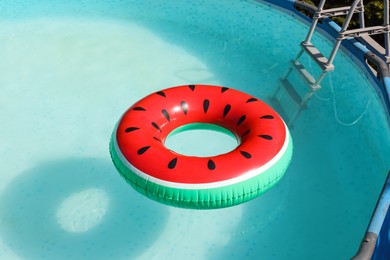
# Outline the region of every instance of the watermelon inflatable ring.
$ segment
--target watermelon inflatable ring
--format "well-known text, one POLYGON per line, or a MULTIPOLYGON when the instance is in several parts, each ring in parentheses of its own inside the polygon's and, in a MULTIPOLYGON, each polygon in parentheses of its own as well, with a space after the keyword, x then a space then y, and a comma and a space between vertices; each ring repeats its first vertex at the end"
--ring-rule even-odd
POLYGON ((188 85, 166 89, 152 94, 137 102, 126 111, 115 127, 110 142, 110 151, 112 159, 119 172, 134 189, 152 199, 162 203, 178 207, 200 209, 209 209, 233 206, 255 198, 269 189, 281 179, 291 160, 293 147, 289 130, 279 115, 270 107, 261 101, 245 93, 225 87, 202 85, 188 85), (209 157, 188 156, 179 154, 166 148, 164 142, 170 133, 183 127, 189 127, 195 123, 217 125, 226 129, 235 135, 239 144, 234 150, 227 153, 209 157))

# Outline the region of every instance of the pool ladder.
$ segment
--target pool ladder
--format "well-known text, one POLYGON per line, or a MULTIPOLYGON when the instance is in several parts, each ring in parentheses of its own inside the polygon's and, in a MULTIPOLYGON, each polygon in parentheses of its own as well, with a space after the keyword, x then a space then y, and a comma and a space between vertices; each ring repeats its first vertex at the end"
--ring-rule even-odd
POLYGON ((390 39, 389 34, 390 30, 389 15, 389 0, 384 0, 384 21, 383 25, 377 26, 365 27, 364 14, 364 7, 363 0, 354 0, 351 6, 340 7, 328 9, 323 9, 325 4, 326 0, 321 0, 314 14, 311 26, 305 40, 300 45, 301 49, 295 59, 290 62, 290 66, 286 74, 280 80, 279 86, 271 97, 271 101, 276 107, 289 126, 292 126, 294 122, 303 110, 307 109, 307 103, 316 91, 321 88, 320 84, 328 72, 333 71, 334 69, 333 61, 340 47, 342 40, 352 37, 361 37, 376 34, 385 34, 385 48, 384 59, 390 68, 390 58, 389 49, 390 39), (347 15, 339 32, 334 46, 329 57, 325 57, 316 47, 311 41, 313 34, 320 19, 336 16, 347 15), (290 118, 277 98, 283 88, 285 91, 298 106, 297 110, 290 118), (307 84, 308 90, 304 97, 300 96, 295 88, 290 82, 288 78, 293 70, 297 71, 307 84), (316 78, 309 72, 299 60, 303 53, 307 53, 316 63, 321 68, 321 74, 316 78), (360 28, 347 30, 354 13, 359 13, 360 28))

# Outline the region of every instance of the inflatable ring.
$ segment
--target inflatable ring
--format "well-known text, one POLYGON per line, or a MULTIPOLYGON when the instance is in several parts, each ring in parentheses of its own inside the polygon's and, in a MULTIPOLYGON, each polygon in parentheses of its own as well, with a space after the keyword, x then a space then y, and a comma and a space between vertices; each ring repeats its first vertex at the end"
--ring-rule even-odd
POLYGON ((245 93, 232 89, 224 87, 201 85, 188 85, 166 89, 152 94, 139 101, 127 110, 117 124, 113 132, 110 143, 110 151, 113 162, 120 173, 137 191, 152 199, 165 204, 184 208, 207 209, 227 207, 243 203, 260 195, 269 189, 281 179, 291 160, 293 147, 291 138, 288 128, 281 118, 273 109, 263 102, 245 93), (234 150, 224 154, 208 157, 185 156, 170 150, 164 146, 164 142, 168 135, 174 130, 193 123, 201 123, 217 125, 227 129, 235 135, 240 144, 234 150))

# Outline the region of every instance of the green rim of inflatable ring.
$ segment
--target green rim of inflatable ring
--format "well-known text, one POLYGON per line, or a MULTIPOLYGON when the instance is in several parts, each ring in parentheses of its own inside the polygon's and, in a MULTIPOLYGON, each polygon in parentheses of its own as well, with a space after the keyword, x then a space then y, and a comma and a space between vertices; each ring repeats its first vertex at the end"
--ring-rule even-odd
POLYGON ((151 199, 167 205, 183 208, 198 209, 212 209, 228 207, 240 204, 256 198, 274 186, 283 176, 291 160, 293 150, 293 146, 291 140, 291 136, 288 137, 290 141, 285 152, 278 162, 265 171, 253 178, 242 182, 219 188, 197 189, 192 190, 168 187, 146 180, 130 170, 128 166, 121 159, 122 155, 119 155, 115 143, 115 135, 116 131, 114 131, 111 138, 110 145, 110 153, 115 166, 123 178, 138 192, 151 199))

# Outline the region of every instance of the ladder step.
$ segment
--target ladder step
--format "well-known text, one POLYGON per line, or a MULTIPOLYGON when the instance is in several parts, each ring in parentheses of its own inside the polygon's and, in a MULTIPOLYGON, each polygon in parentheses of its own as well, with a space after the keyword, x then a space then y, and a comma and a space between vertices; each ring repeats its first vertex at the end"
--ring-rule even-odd
POLYGON ((310 85, 311 88, 319 88, 321 87, 317 85, 316 87, 315 83, 315 79, 314 78, 305 68, 298 60, 291 60, 291 65, 294 66, 299 73, 301 77, 305 80, 308 85, 310 85))
POLYGON ((269 99, 272 107, 274 108, 287 124, 288 123, 290 122, 290 119, 286 112, 283 108, 281 104, 277 98, 275 97, 270 97, 269 99))
MULTIPOLYGON (((347 15, 350 9, 350 6, 344 6, 346 7, 341 7, 326 9, 320 11, 318 16, 319 18, 330 17, 336 16, 347 15)), ((354 11, 354 13, 362 13, 363 11, 363 7, 359 6, 358 5, 354 11)))
POLYGON ((313 91, 320 89, 321 87, 314 78, 306 69, 303 64, 300 63, 299 60, 291 60, 291 65, 294 66, 299 73, 301 77, 302 77, 312 90, 315 90, 313 91))
POLYGON ((292 85, 287 79, 282 79, 281 77, 280 81, 282 85, 286 91, 294 101, 297 105, 301 105, 303 100, 295 89, 292 85))
POLYGON ((320 52, 313 44, 309 43, 302 42, 301 45, 301 46, 306 53, 308 53, 321 68, 322 70, 326 71, 330 71, 334 70, 334 65, 332 64, 326 64, 328 63, 328 59, 321 54, 320 52))
POLYGON ((383 25, 381 26, 374 26, 370 27, 362 28, 347 30, 344 32, 340 32, 339 37, 339 39, 345 39, 351 37, 359 37, 363 35, 369 35, 380 34, 390 32, 390 25, 383 25))

